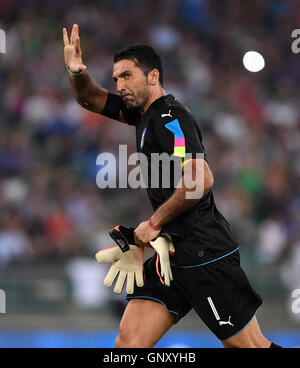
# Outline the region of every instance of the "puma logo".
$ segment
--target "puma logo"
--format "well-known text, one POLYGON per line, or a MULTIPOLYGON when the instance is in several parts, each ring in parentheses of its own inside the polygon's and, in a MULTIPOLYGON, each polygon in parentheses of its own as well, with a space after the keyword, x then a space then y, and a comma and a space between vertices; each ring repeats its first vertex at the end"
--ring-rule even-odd
POLYGON ((228 324, 232 326, 235 326, 230 322, 231 316, 229 316, 229 320, 227 321, 219 321, 219 324, 220 326, 228 324))
POLYGON ((164 117, 168 117, 166 116, 172 117, 171 114, 171 110, 169 110, 168 114, 161 114, 162 119, 164 117))
POLYGON ((229 320, 227 321, 222 321, 221 322, 220 317, 215 306, 211 297, 207 297, 208 302, 211 308, 214 315, 220 326, 224 325, 228 325, 227 324, 234 327, 230 320, 231 320, 231 316, 229 316, 229 320))

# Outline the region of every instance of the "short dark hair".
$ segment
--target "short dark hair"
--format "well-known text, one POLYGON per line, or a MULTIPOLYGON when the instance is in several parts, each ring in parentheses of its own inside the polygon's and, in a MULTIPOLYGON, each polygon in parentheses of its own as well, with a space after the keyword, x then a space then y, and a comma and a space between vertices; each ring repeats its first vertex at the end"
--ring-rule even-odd
POLYGON ((153 48, 147 45, 139 44, 127 47, 118 50, 114 55, 114 63, 124 59, 129 59, 135 62, 136 66, 140 67, 144 72, 146 77, 151 70, 156 69, 159 71, 159 81, 162 87, 163 85, 163 71, 161 59, 159 55, 155 51, 153 48))

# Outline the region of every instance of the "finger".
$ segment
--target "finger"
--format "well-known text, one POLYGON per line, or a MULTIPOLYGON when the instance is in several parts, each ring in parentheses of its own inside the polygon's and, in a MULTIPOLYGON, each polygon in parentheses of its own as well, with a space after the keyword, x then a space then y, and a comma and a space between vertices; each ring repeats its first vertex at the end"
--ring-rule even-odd
POLYGON ((123 271, 120 271, 116 284, 114 290, 115 293, 120 294, 122 291, 126 278, 127 273, 123 271))
POLYGON ((63 29, 63 37, 64 45, 67 46, 69 45, 69 41, 67 31, 65 27, 63 29))
POLYGON ((150 243, 149 242, 145 243, 141 240, 137 239, 139 238, 134 238, 135 242, 135 246, 136 245, 140 247, 149 247, 150 245, 150 243))
POLYGON ((169 270, 170 280, 173 281, 173 276, 171 267, 169 264, 169 270))
POLYGON ((167 271, 167 268, 165 264, 160 262, 160 269, 161 269, 160 273, 162 278, 164 279, 164 283, 168 286, 170 286, 170 282, 169 275, 167 271))
POLYGON ((71 44, 74 45, 76 40, 76 37, 78 33, 78 25, 76 24, 74 24, 72 28, 71 35, 71 44))
POLYGON ((169 250, 168 252, 170 256, 174 256, 175 252, 176 251, 171 251, 169 250))
POLYGON ((170 281, 169 272, 168 272, 164 270, 163 273, 163 274, 165 285, 170 286, 170 281))
POLYGON ((112 265, 103 282, 104 285, 108 287, 112 286, 113 283, 119 271, 120 270, 113 265, 112 265))
POLYGON ((126 292, 129 294, 133 294, 134 290, 134 274, 135 273, 131 272, 127 274, 127 281, 126 292))
POLYGON ((134 239, 135 245, 140 246, 142 246, 142 244, 138 238, 137 239, 136 235, 134 235, 134 239))
POLYGON ((96 260, 100 263, 104 262, 113 262, 119 259, 121 254, 120 253, 121 251, 119 247, 118 246, 114 246, 114 247, 98 251, 95 256, 96 260))
POLYGON ((81 53, 80 42, 80 38, 78 37, 76 37, 75 44, 75 50, 77 54, 80 54, 81 53))
POLYGON ((143 272, 142 269, 140 269, 136 271, 135 275, 136 283, 138 287, 142 287, 144 284, 143 272))
POLYGON ((175 251, 175 248, 173 242, 170 242, 168 248, 169 253, 172 255, 174 255, 175 251))
POLYGON ((161 283, 164 284, 164 282, 161 276, 161 274, 159 268, 159 262, 160 264, 159 260, 159 256, 157 253, 156 258, 156 272, 158 276, 161 283))

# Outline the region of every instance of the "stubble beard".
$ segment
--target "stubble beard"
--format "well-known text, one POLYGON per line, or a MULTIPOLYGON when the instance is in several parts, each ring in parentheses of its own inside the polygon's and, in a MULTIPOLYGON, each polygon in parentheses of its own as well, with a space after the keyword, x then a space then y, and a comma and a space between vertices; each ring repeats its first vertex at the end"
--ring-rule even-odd
POLYGON ((137 95, 131 95, 132 97, 126 101, 123 100, 128 110, 133 110, 137 109, 142 110, 144 106, 145 106, 147 102, 149 97, 149 92, 147 86, 149 85, 146 83, 143 90, 140 91, 135 94, 137 95))

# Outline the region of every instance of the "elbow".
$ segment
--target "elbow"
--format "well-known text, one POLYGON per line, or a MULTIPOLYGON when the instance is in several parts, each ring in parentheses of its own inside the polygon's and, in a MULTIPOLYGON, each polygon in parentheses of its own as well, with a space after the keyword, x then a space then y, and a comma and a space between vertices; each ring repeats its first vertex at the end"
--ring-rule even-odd
POLYGON ((214 178, 212 172, 207 164, 205 165, 204 178, 204 192, 205 194, 210 190, 212 189, 214 182, 214 178))
POLYGON ((212 175, 209 175, 205 177, 204 182, 204 194, 205 194, 211 190, 213 186, 214 182, 214 179, 212 175))
POLYGON ((192 160, 191 162, 192 164, 187 163, 184 167, 184 181, 190 185, 187 185, 188 188, 193 188, 197 193, 201 193, 198 198, 200 199, 205 194, 210 191, 214 184, 214 180, 212 172, 207 163, 203 160, 192 160), (196 164, 199 163, 199 165, 196 164))

